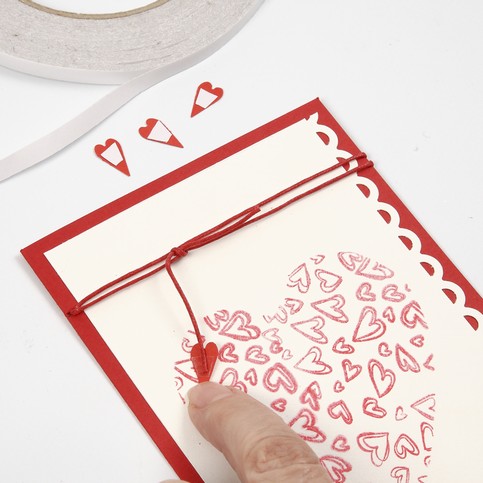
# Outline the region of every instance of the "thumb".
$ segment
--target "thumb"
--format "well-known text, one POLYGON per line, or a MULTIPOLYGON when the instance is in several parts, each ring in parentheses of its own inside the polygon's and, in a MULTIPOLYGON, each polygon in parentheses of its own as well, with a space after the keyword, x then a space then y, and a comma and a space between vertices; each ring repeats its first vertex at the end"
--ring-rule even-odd
POLYGON ((189 414, 194 424, 205 439, 222 452, 239 477, 242 482, 275 482, 280 483, 293 481, 327 483, 331 481, 312 449, 288 427, 279 416, 262 404, 238 389, 207 382, 193 387, 189 393, 189 414))

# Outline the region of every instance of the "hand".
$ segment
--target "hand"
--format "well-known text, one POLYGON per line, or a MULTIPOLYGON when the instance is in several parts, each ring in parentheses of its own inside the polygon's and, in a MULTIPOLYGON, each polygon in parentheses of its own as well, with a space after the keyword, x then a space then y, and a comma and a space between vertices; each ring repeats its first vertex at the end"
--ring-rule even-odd
POLYGON ((259 483, 310 482, 327 483, 332 482, 327 473, 310 447, 289 428, 278 415, 262 404, 240 390, 207 381, 192 388, 189 393, 189 414, 193 423, 205 439, 222 452, 242 482, 259 483))

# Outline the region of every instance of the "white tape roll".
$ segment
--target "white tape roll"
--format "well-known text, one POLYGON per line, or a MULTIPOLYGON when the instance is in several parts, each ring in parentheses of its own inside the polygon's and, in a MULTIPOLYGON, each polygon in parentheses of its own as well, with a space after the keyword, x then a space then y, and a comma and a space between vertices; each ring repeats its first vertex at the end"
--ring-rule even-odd
POLYGON ((70 81, 122 85, 78 116, 52 133, 25 147, 0 161, 0 181, 49 157, 80 137, 142 91, 206 58, 227 42, 248 20, 264 0, 159 0, 138 9, 117 14, 97 15, 72 14, 53 10, 29 0, 2 0, 2 13, 0 17, 0 64, 6 67, 39 76, 70 81))

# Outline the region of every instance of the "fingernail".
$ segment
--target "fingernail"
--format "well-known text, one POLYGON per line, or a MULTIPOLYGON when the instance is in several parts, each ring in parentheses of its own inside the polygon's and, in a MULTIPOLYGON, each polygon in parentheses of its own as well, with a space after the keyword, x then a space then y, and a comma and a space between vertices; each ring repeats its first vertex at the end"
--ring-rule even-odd
POLYGON ((228 387, 211 382, 206 382, 197 385, 189 390, 188 394, 188 398, 191 405, 201 409, 216 401, 227 397, 233 395, 233 392, 228 387))

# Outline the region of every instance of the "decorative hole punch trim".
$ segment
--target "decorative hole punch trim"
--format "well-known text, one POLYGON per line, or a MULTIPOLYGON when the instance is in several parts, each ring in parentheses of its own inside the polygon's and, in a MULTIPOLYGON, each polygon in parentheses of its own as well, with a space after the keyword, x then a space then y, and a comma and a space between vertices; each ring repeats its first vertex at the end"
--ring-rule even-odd
POLYGON ((104 285, 85 297, 67 312, 66 316, 76 316, 108 297, 137 283, 165 269, 184 304, 198 341, 191 351, 191 357, 199 382, 208 381, 219 351, 213 343, 208 355, 206 350, 196 317, 185 293, 171 268, 172 263, 186 256, 190 251, 207 245, 237 231, 242 228, 272 215, 296 202, 329 186, 351 175, 372 167, 374 162, 367 160, 366 153, 359 153, 335 164, 304 179, 288 187, 198 235, 178 246, 173 248, 166 254, 104 285), (298 194, 265 212, 261 212, 263 207, 304 186, 342 167, 346 168, 344 172, 298 194), (353 161, 359 162, 355 167, 349 167, 353 161))

